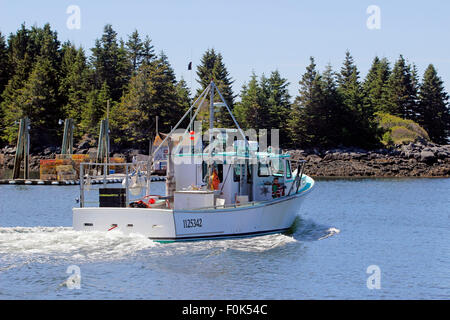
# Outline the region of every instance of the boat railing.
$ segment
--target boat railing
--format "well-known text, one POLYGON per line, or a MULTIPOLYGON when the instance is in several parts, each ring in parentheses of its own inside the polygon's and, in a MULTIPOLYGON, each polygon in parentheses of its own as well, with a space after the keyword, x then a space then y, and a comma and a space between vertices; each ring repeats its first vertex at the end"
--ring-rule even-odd
POLYGON ((101 202, 99 201, 86 200, 86 192, 93 190, 98 190, 101 188, 106 188, 108 183, 124 183, 121 189, 125 189, 125 197, 124 202, 126 207, 132 198, 136 198, 130 195, 130 177, 137 174, 145 177, 146 188, 148 190, 151 177, 151 170, 149 170, 149 163, 145 161, 138 161, 131 163, 104 163, 86 162, 80 163, 80 192, 79 203, 81 208, 86 206, 86 204, 98 204, 101 202), (100 188, 93 188, 90 186, 94 183, 100 185, 100 188), (114 173, 110 169, 112 168, 116 169, 120 168, 124 170, 114 170, 114 173), (97 174, 101 168, 102 175, 97 174), (117 171, 122 171, 122 173, 115 173, 117 171))
MULTIPOLYGON (((295 193, 268 200, 251 201, 247 202, 218 205, 191 209, 188 210, 190 211, 194 211, 223 209, 235 208, 250 207, 257 205, 264 204, 271 202, 282 201, 291 196, 295 196, 299 191, 297 188, 296 193, 295 193)), ((300 188, 302 184, 302 180, 299 180, 300 182, 298 187, 300 188)), ((303 175, 302 174, 302 179, 303 179, 307 176, 303 175)), ((295 183, 295 179, 294 181, 293 185, 295 183)), ((300 191, 302 191, 301 188, 300 191)))
POLYGON ((291 186, 287 195, 289 196, 291 193, 295 185, 296 191, 295 193, 298 193, 299 188, 300 188, 303 175, 304 167, 307 161, 305 160, 296 160, 297 164, 296 173, 296 175, 293 182, 292 182, 291 186))

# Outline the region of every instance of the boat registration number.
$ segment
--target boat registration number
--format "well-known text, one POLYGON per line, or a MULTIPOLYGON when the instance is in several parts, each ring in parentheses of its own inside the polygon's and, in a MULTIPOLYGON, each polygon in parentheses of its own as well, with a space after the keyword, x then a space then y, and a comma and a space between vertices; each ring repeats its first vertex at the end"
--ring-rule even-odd
POLYGON ((183 227, 185 228, 189 228, 202 227, 202 219, 200 218, 196 219, 184 219, 183 222, 183 227))

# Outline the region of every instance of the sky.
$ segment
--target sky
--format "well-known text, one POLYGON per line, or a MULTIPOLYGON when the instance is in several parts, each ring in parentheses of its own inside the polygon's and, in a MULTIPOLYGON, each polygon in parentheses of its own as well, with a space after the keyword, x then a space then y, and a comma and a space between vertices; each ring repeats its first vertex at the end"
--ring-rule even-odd
POLYGON ((198 87, 195 71, 187 71, 189 60, 196 66, 207 49, 212 48, 221 53, 225 64, 234 82, 232 87, 236 95, 240 92, 243 84, 248 81, 252 72, 268 75, 275 69, 290 82, 289 91, 292 96, 296 96, 299 88, 298 83, 308 64, 310 55, 314 57, 319 70, 323 70, 327 64, 331 64, 334 70, 340 70, 347 49, 352 54, 363 78, 366 74, 375 55, 388 58, 392 66, 401 53, 411 63, 416 63, 421 78, 428 64, 433 63, 445 84, 447 92, 450 87, 450 42, 447 37, 450 30, 450 1, 429 0, 425 1, 345 0, 338 1, 264 0, 211 0, 119 1, 89 0, 46 0, 32 1, 0 0, 0 32, 5 35, 15 32, 21 24, 42 26, 48 22, 57 33, 61 42, 68 40, 85 49, 88 56, 97 38, 101 37, 104 25, 109 23, 124 41, 136 28, 143 38, 148 34, 157 52, 164 50, 179 80, 182 76, 194 90, 198 87), (79 20, 73 20, 73 11, 67 9, 74 5, 79 8, 79 20), (370 10, 369 6, 376 6, 379 14, 370 10), (79 21, 79 28, 74 28, 73 21, 79 21))

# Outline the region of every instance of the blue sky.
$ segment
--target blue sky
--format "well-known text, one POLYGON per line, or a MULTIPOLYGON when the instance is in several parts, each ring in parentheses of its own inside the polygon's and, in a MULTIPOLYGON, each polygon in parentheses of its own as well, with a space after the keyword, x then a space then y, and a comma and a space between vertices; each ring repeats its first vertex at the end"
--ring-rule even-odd
MULTIPOLYGON (((319 69, 323 69, 330 62, 335 70, 340 69, 346 49, 350 50, 363 77, 366 74, 375 55, 386 57, 393 63, 401 53, 408 61, 416 63, 421 76, 429 63, 434 63, 448 90, 450 82, 450 43, 448 39, 450 28, 450 2, 434 0, 422 1, 347 0, 337 1, 263 0, 255 1, 251 0, 167 1, 139 1, 135 0, 119 1, 89 0, 51 1, 47 0, 33 1, 0 0, 0 31, 6 35, 17 30, 23 21, 28 26, 35 24, 41 26, 48 21, 57 32, 61 41, 69 40, 84 47, 89 55, 95 40, 101 36, 105 24, 110 23, 124 40, 136 28, 144 38, 144 34, 150 36, 157 51, 164 50, 176 72, 178 78, 183 77, 191 86, 191 74, 187 69, 188 62, 192 59, 194 66, 198 64, 203 51, 213 47, 222 53, 227 68, 235 82, 233 86, 235 93, 239 93, 243 83, 248 80, 252 71, 259 75, 267 74, 276 69, 291 83, 290 92, 293 96, 297 94, 299 79, 304 72, 310 56, 314 56, 319 69), (81 11, 81 29, 73 30, 67 29, 66 22, 70 15, 65 12, 69 5, 78 5, 81 11), (381 15, 381 29, 369 30, 365 24, 370 15, 365 12, 369 5, 378 5, 381 15)), ((193 71, 192 84, 195 90, 197 85, 193 71)))

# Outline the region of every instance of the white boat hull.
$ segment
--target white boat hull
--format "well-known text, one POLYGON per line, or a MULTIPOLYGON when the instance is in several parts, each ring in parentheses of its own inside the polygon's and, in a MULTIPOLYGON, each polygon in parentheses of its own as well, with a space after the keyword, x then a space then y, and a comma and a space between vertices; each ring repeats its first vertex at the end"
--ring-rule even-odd
POLYGON ((290 228, 299 212, 300 206, 306 194, 312 189, 314 182, 309 176, 310 184, 294 195, 273 200, 260 202, 233 207, 198 210, 183 210, 132 208, 73 208, 73 226, 75 230, 85 230, 106 231, 114 229, 127 233, 140 233, 153 240, 165 242, 170 241, 217 239, 252 236, 283 232, 290 228))

